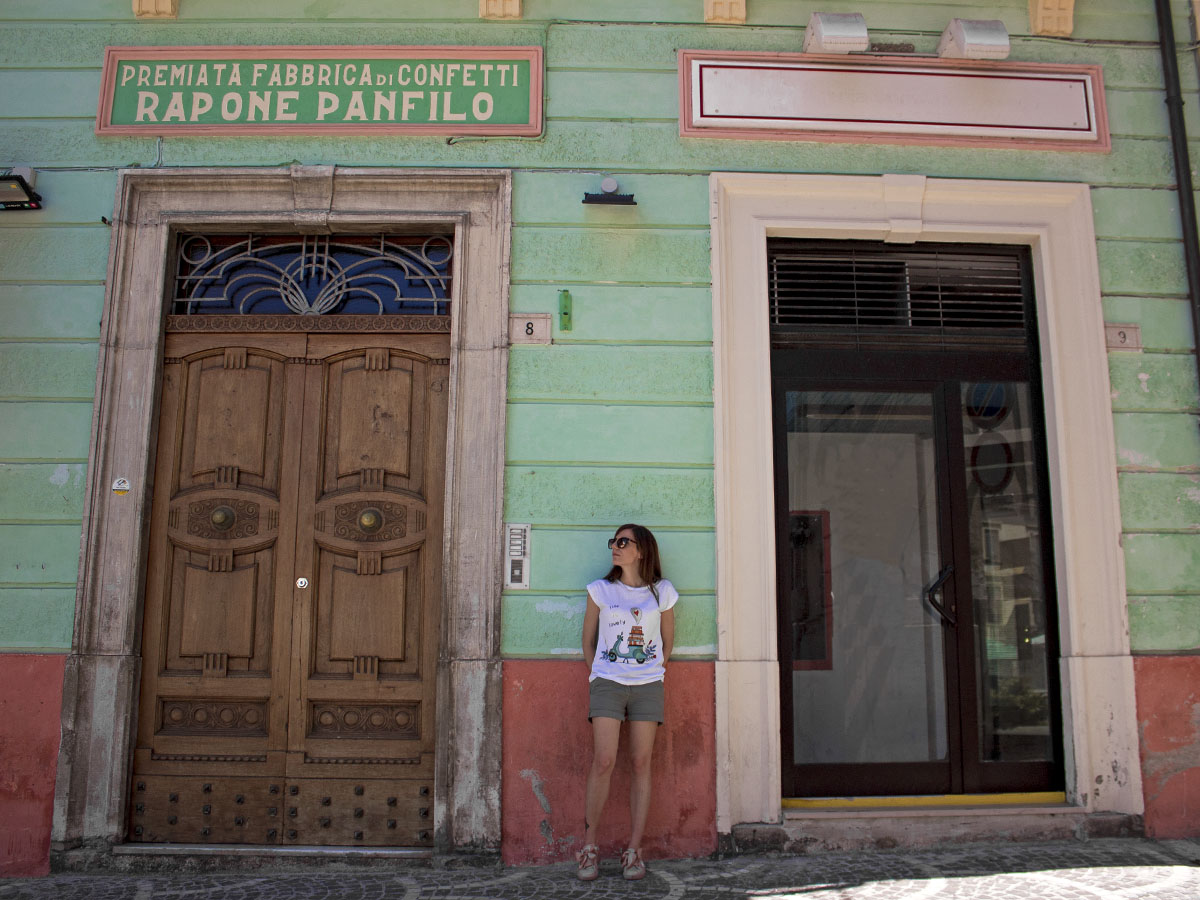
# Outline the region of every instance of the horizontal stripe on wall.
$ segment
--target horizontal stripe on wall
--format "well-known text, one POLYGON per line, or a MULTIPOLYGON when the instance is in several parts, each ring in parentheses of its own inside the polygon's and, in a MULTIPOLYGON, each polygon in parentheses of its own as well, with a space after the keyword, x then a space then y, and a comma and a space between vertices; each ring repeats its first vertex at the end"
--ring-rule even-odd
POLYGON ((1200 532, 1200 474, 1179 474, 1155 472, 1125 472, 1118 474, 1118 480, 1123 527, 1128 530, 1183 530, 1200 532))
POLYGON ((0 402, 0 420, 6 424, 0 431, 0 461, 81 461, 87 459, 91 428, 92 402, 0 402))
POLYGON ((616 404, 631 402, 712 404, 712 355, 709 347, 560 346, 549 347, 514 347, 510 355, 508 400, 604 401, 616 404))
POLYGON ((1174 297, 1151 298, 1122 296, 1116 295, 1103 297, 1104 317, 1106 322, 1138 324, 1140 328, 1143 346, 1146 350, 1173 351, 1191 351, 1194 347, 1190 300, 1174 297))
POLYGON ((698 407, 535 404, 509 404, 507 449, 510 465, 555 462, 600 463, 616 462, 623 465, 686 464, 712 466, 713 422, 711 407, 698 407))
POLYGON ((0 521, 81 520, 83 508, 86 482, 86 465, 82 463, 0 463, 0 521))
POLYGON ((1196 416, 1173 413, 1142 412, 1122 413, 1113 416, 1118 466, 1131 469, 1160 469, 1193 470, 1200 468, 1200 433, 1196 416))
POLYGON ((608 527, 633 520, 649 526, 714 527, 713 469, 674 469, 645 467, 539 466, 509 465, 506 469, 505 521, 545 525, 590 525, 608 527))
MULTIPOLYGON (((662 24, 652 29, 639 25, 557 22, 547 31, 544 21, 482 22, 476 18, 454 22, 388 21, 387 14, 399 8, 372 5, 370 25, 373 43, 403 45, 530 45, 546 40, 548 68, 578 68, 675 71, 675 49, 795 51, 802 45, 804 21, 790 26, 762 27, 757 10, 750 10, 755 24, 733 28, 714 28, 698 24, 662 24)), ((101 23, 92 3, 78 21, 64 24, 70 13, 59 13, 54 22, 47 22, 43 5, 30 3, 41 12, 30 21, 11 21, 4 63, 11 68, 83 68, 98 71, 104 46, 145 44, 149 22, 132 22, 127 7, 114 8, 111 20, 101 23)), ((1054 41, 1025 34, 1028 22, 1010 29, 1013 59, 1032 62, 1103 63, 1107 90, 1163 87, 1157 46, 1099 46, 1054 41)), ((263 45, 319 44, 352 45, 362 43, 363 24, 330 18, 304 22, 303 10, 291 21, 243 21, 238 24, 239 43, 263 45)), ((173 23, 155 33, 156 45, 219 45, 229 42, 228 25, 189 17, 184 9, 185 22, 173 23)), ((912 42, 917 53, 934 53, 945 21, 944 15, 922 34, 906 22, 890 31, 873 19, 869 21, 873 40, 912 42)), ((1110 12, 1107 22, 1114 30, 1102 38, 1132 40, 1122 28, 1130 20, 1127 3, 1122 13, 1110 12)), ((1091 17, 1081 4, 1075 10, 1077 40, 1085 28, 1099 28, 1106 20, 1091 17)), ((960 12, 969 17, 995 18, 1001 11, 986 5, 976 13, 960 3, 960 12)), ((892 8, 910 20, 915 4, 891 3, 892 8)), ((1179 7, 1176 28, 1178 34, 1187 34, 1186 14, 1179 7)), ((13 17, 12 4, 7 4, 3 14, 13 17)))
POLYGON ((1090 192, 1098 238, 1113 239, 1182 240, 1176 190, 1152 190, 1112 187, 1095 187, 1090 192))
POLYGON ((1147 242, 1131 240, 1097 240, 1097 251, 1100 268, 1101 289, 1105 293, 1133 293, 1153 295, 1182 295, 1187 291, 1181 242, 1147 242))
POLYGON ((544 312, 553 314, 554 342, 566 344, 591 341, 612 344, 682 342, 712 343, 712 302, 710 286, 559 284, 539 284, 513 285, 510 295, 510 309, 519 313, 544 312), (569 289, 572 302, 572 329, 565 333, 557 327, 560 289, 569 289))
MULTIPOLYGON (((452 144, 437 138, 335 140, 331 138, 288 140, 229 138, 176 138, 162 145, 162 165, 274 165, 291 158, 318 159, 343 165, 551 167, 570 165, 614 173, 668 171, 678 174, 723 171, 827 172, 834 167, 848 174, 876 174, 881 171, 920 172, 935 177, 1081 181, 1102 185, 1168 187, 1174 183, 1167 139, 1114 138, 1112 154, 1041 153, 1032 163, 1030 154, 973 148, 899 148, 875 144, 817 144, 805 142, 680 139, 677 123, 579 122, 552 122, 542 140, 521 142, 507 140, 459 141, 452 144)), ((157 142, 143 138, 96 139, 90 121, 13 120, 0 133, 0 158, 28 158, 28 147, 38 147, 38 158, 29 162, 39 166, 153 166, 159 158, 157 142)), ((1192 152, 1200 157, 1200 142, 1192 141, 1192 152)))
POLYGON ((74 584, 77 578, 81 524, 0 524, 0 587, 28 585, 64 586, 74 584))
POLYGON ((688 226, 707 229, 709 225, 708 177, 703 175, 627 174, 620 179, 619 192, 634 194, 637 205, 631 207, 581 203, 585 192, 598 193, 604 172, 563 172, 517 171, 513 179, 513 220, 515 224, 633 227, 660 226, 688 226))
POLYGON ((1129 601, 1130 642, 1133 653, 1164 654, 1181 652, 1192 653, 1200 652, 1200 593, 1191 595, 1145 596, 1130 596, 1129 601))
POLYGON ((0 400, 17 398, 91 400, 94 393, 99 345, 91 343, 0 342, 0 400))
POLYGON ((550 227, 518 226, 513 228, 512 277, 514 281, 672 283, 710 284, 710 233, 707 227, 689 230, 621 229, 606 228, 566 229, 550 227))
MULTIPOLYGON (((111 219, 117 178, 117 174, 114 170, 96 171, 69 171, 41 170, 37 172, 36 190, 44 196, 43 209, 25 211, 0 218, 0 226, 23 228, 50 225, 82 225, 103 230, 109 228, 100 221, 102 216, 111 219)), ((98 323, 99 315, 98 310, 95 318, 98 323)))
POLYGON ((0 650, 51 651, 65 652, 71 649, 76 593, 75 587, 44 587, 32 586, 21 588, 0 586, 0 621, 4 624, 0 635, 0 650))
POLYGON ((1124 534, 1123 541, 1126 564, 1126 587, 1130 595, 1193 593, 1200 582, 1200 534, 1124 534))
POLYGON ((1191 353, 1114 353, 1108 357, 1112 394, 1113 409, 1123 411, 1139 411, 1143 410, 1195 412, 1200 404, 1200 385, 1197 381, 1196 356, 1191 353))
POLYGON ((3 242, 3 266, 0 270, 0 282, 75 281, 104 280, 111 235, 109 229, 99 224, 95 227, 85 226, 65 227, 57 226, 10 228, 0 229, 0 238, 3 242))

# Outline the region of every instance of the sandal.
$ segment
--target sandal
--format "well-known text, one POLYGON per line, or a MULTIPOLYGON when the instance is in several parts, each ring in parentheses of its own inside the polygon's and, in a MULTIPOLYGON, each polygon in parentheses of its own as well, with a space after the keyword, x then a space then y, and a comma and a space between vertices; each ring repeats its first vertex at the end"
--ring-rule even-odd
POLYGON ((596 844, 588 844, 575 854, 578 865, 577 876, 581 881, 591 881, 597 879, 599 875, 598 848, 596 844))
POLYGON ((638 880, 644 878, 646 874, 646 867, 644 862, 641 857, 640 849, 628 848, 623 853, 621 859, 621 864, 625 880, 638 880))

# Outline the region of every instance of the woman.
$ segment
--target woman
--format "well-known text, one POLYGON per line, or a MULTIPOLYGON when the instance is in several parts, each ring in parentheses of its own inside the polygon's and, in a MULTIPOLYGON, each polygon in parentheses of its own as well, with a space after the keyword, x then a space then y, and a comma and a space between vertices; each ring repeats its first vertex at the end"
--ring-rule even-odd
POLYGON ((625 524, 608 543, 614 564, 605 578, 590 583, 582 636, 584 659, 588 661, 590 673, 589 719, 593 729, 593 761, 587 778, 584 847, 577 855, 579 879, 589 881, 598 877, 598 832, 617 752, 622 720, 628 719, 632 780, 630 797, 632 828, 629 843, 620 860, 625 879, 642 879, 647 871, 639 851, 649 807, 651 788, 651 757, 657 729, 663 720, 663 681, 674 638, 674 607, 679 595, 671 583, 662 578, 658 547, 652 532, 640 525, 625 524))

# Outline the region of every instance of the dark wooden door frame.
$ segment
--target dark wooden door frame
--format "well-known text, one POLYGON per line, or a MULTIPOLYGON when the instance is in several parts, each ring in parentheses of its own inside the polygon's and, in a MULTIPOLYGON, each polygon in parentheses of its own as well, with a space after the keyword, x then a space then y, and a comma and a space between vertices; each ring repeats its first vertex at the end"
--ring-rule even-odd
MULTIPOLYGON (((1044 433, 1029 356, 1019 353, 929 353, 847 350, 772 350, 776 505, 776 567, 780 597, 788 585, 787 516, 785 430, 782 413, 785 392, 790 389, 929 391, 935 402, 933 414, 937 445, 939 542, 944 558, 956 562, 945 597, 956 606, 957 623, 945 645, 947 732, 951 755, 940 776, 938 763, 804 766, 803 773, 820 784, 817 795, 990 792, 1059 789, 1063 784, 1062 715, 1058 703, 1052 703, 1051 725, 1055 762, 1046 764, 981 762, 973 736, 978 735, 974 624, 969 565, 970 552, 965 494, 955 486, 966 483, 961 401, 956 390, 947 389, 964 381, 1029 381, 1038 430, 1037 448, 1043 534, 1050 535, 1044 433)), ((791 714, 791 647, 780 627, 778 649, 780 662, 782 787, 784 796, 800 796, 798 767, 791 765, 793 733, 791 714)), ((1051 542, 1043 539, 1044 571, 1047 582, 1049 696, 1058 698, 1056 629, 1051 542)))

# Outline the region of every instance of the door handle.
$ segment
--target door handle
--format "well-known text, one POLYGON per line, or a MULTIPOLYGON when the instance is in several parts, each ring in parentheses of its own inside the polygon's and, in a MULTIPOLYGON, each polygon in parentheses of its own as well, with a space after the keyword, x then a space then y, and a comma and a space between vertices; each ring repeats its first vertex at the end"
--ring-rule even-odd
POLYGON ((954 570, 953 564, 948 564, 924 590, 925 598, 931 607, 940 615, 944 622, 952 627, 956 627, 956 617, 944 605, 937 600, 935 596, 952 574, 954 570))

